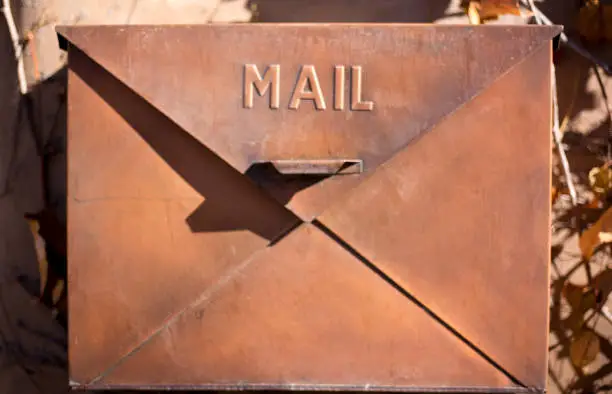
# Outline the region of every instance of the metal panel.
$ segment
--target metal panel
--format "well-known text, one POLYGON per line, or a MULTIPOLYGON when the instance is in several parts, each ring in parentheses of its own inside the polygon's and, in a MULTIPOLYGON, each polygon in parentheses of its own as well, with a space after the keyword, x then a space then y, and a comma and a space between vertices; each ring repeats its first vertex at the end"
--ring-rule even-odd
POLYGON ((206 288, 212 285, 252 254, 298 223, 298 219, 244 177, 230 167, 132 92, 114 81, 109 74, 94 74, 100 69, 86 57, 71 52, 69 82, 69 179, 68 190, 69 324, 72 341, 69 348, 72 376, 79 381, 93 379, 139 342, 147 338, 156 327, 186 306, 206 288))
MULTIPOLYGON (((172 27, 128 26, 69 27, 61 30, 73 44, 227 162, 244 174, 254 162, 293 159, 357 159, 363 161, 366 174, 486 87, 554 34, 554 28, 531 26, 511 26, 463 27, 440 25, 413 27, 409 25, 300 25, 239 25, 179 26, 172 27), (303 100, 297 110, 289 108, 305 66, 312 67, 326 108, 318 110, 313 100, 303 100), (244 83, 252 79, 254 67, 261 76, 279 82, 261 97, 254 93, 253 108, 245 108, 244 83), (361 69, 361 100, 374 103, 372 110, 349 110, 357 92, 353 87, 354 68, 361 69), (343 95, 338 94, 336 83, 339 74, 344 74, 343 95), (344 104, 338 111, 335 104, 342 95, 344 104), (336 66, 345 68, 343 73, 337 73, 336 66)), ((310 221, 321 212, 330 198, 350 189, 356 182, 335 177, 305 190, 298 190, 288 205, 299 217, 310 221)))
POLYGON ((560 30, 554 27, 297 24, 293 25, 149 26, 72 27, 59 29, 69 41, 69 204, 70 359, 73 384, 83 387, 321 388, 348 389, 486 391, 543 390, 546 359, 549 159, 550 38, 560 30))
POLYGON ((275 246, 255 255, 229 283, 203 295, 197 302, 154 336, 141 351, 137 351, 98 382, 117 387, 144 384, 177 387, 193 386, 205 382, 214 388, 238 388, 250 385, 287 388, 294 384, 302 384, 314 388, 318 386, 384 387, 388 388, 445 386, 463 389, 512 387, 513 383, 400 293, 371 271, 355 257, 312 225, 303 224, 275 246))
POLYGON ((550 134, 536 130, 547 130, 550 124, 549 47, 542 47, 502 77, 486 91, 471 101, 381 168, 369 179, 354 190, 354 198, 343 200, 321 216, 321 222, 392 278, 525 384, 531 386, 542 385, 546 378, 547 324, 548 296, 548 250, 542 246, 548 243, 550 216, 550 167, 550 134))

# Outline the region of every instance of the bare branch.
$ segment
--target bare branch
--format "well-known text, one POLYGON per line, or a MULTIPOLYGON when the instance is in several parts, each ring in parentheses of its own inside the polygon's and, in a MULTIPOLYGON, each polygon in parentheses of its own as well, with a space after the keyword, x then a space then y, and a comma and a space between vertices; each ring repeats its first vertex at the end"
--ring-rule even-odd
POLYGON ((562 137, 559 126, 559 115, 557 93, 556 74, 554 65, 552 65, 552 76, 551 80, 552 88, 553 110, 553 135, 561 161, 572 204, 575 206, 577 205, 577 195, 568 160, 562 142, 562 137))
MULTIPOLYGON (((560 37, 561 42, 567 45, 576 52, 590 61, 595 64, 601 67, 607 74, 612 74, 612 67, 608 64, 602 60, 598 58, 591 53, 582 46, 571 39, 563 32, 561 32, 560 37)), ((552 21, 534 4, 533 0, 523 0, 523 3, 527 2, 527 4, 531 9, 535 16, 539 24, 553 25, 552 21)))
POLYGON ((13 45, 15 58, 17 62, 17 72, 20 90, 21 94, 26 94, 28 89, 23 58, 23 48, 20 43, 20 39, 11 8, 11 0, 4 0, 2 11, 4 13, 10 35, 13 45))
MULTIPOLYGON (((577 206, 577 195, 575 186, 573 180, 571 170, 567 156, 562 143, 562 137, 559 124, 559 115, 557 91, 556 76, 555 66, 552 63, 552 75, 551 82, 553 106, 553 127, 552 131, 556 146, 560 157, 570 196, 573 206, 577 206)), ((539 25, 546 24, 552 24, 544 14, 540 12, 535 5, 533 0, 527 0, 528 4, 535 16, 536 20, 539 25)))
POLYGON ((533 13, 537 23, 540 25, 544 24, 544 23, 540 15, 540 13, 536 12, 536 7, 534 3, 534 0, 527 0, 528 4, 530 8, 533 13))

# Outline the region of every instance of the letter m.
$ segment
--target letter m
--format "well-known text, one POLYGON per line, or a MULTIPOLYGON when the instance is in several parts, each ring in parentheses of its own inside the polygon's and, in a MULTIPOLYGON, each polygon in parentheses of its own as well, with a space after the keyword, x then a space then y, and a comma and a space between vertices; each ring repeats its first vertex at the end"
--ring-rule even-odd
POLYGON ((260 96, 265 95, 270 89, 270 108, 279 109, 279 94, 280 72, 280 65, 270 65, 262 77, 258 70, 257 66, 253 64, 246 64, 244 67, 244 73, 243 102, 245 108, 253 108, 254 92, 254 87, 260 96))

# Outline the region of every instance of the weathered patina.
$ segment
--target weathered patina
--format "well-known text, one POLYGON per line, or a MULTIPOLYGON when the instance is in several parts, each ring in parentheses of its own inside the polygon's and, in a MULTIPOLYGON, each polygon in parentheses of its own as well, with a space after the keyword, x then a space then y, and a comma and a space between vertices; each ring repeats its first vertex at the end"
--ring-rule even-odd
POLYGON ((515 26, 446 26, 387 24, 249 24, 196 26, 93 26, 60 28, 69 52, 68 233, 71 380, 77 388, 315 389, 441 391, 542 391, 545 386, 547 347, 550 180, 551 38, 560 31, 557 27, 515 26))

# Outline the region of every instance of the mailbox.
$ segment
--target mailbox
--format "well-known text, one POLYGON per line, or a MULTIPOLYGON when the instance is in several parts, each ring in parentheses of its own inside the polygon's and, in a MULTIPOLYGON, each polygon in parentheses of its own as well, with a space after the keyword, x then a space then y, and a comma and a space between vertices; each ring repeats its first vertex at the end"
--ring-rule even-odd
POLYGON ((59 33, 68 51, 68 252, 70 380, 75 388, 375 390, 513 392, 544 391, 546 378, 547 350, 551 127, 551 40, 561 29, 557 27, 372 24, 244 24, 188 26, 101 26, 59 27, 59 33))

